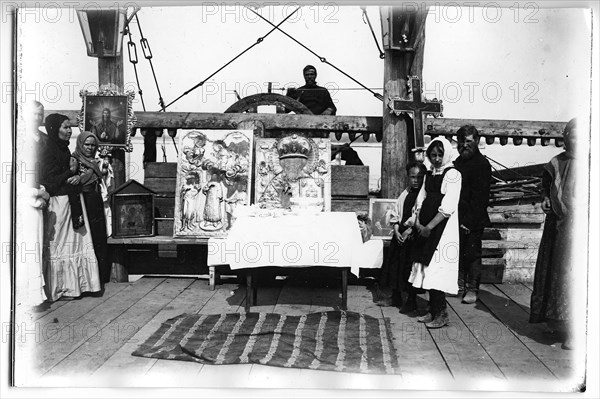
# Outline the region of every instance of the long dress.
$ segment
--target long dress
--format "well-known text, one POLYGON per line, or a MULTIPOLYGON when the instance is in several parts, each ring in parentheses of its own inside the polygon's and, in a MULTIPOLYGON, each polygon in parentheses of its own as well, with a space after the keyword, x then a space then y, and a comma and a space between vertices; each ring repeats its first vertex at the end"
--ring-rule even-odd
POLYGON ((85 212, 83 213, 84 221, 84 226, 77 230, 73 228, 71 221, 71 210, 67 194, 61 196, 54 196, 50 198, 45 225, 45 244, 47 256, 47 265, 45 269, 46 289, 46 294, 51 301, 55 301, 62 297, 77 297, 86 292, 96 292, 101 290, 99 269, 90 232, 89 221, 85 212))
MULTIPOLYGON (((386 261, 382 267, 380 275, 380 285, 383 287, 388 287, 394 290, 408 290, 408 279, 411 269, 411 257, 412 240, 404 243, 400 243, 392 236, 386 261)), ((392 216, 389 222, 391 224, 399 223, 399 232, 402 233, 409 228, 405 223, 411 217, 413 208, 415 204, 419 190, 413 190, 405 189, 398 198, 395 211, 392 216)))
MULTIPOLYGON (((88 220, 96 257, 98 265, 102 284, 110 282, 110 275, 112 265, 109 259, 107 240, 106 217, 104 207, 104 203, 101 186, 104 183, 99 179, 83 186, 83 190, 82 195, 84 200, 83 204, 88 220)), ((86 170, 85 166, 81 165, 79 170, 86 170)))
POLYGON ((223 217, 221 207, 221 202, 223 199, 222 188, 219 182, 212 181, 207 184, 202 190, 206 196, 206 200, 203 214, 203 218, 206 224, 211 224, 216 226, 221 222, 223 217))
POLYGON ((43 275, 43 225, 45 201, 41 197, 45 188, 38 183, 38 166, 39 154, 43 149, 47 140, 46 135, 38 132, 38 136, 29 138, 25 142, 24 153, 25 165, 22 169, 26 171, 35 169, 36 173, 24 173, 20 176, 25 179, 20 179, 24 184, 18 186, 19 197, 18 201, 19 207, 17 214, 21 230, 18 253, 22 255, 17 257, 17 273, 18 301, 28 306, 34 306, 39 305, 47 299, 44 290, 45 281, 43 275))
POLYGON ((574 161, 563 152, 555 157, 544 167, 543 186, 546 195, 550 198, 552 210, 546 217, 536 264, 530 310, 530 322, 535 323, 550 320, 566 321, 571 319, 572 310, 570 306, 570 288, 573 284, 573 262, 572 257, 574 214, 573 199, 574 187, 576 176, 573 169, 574 161))
POLYGON ((440 212, 447 217, 434 228, 428 238, 419 237, 415 240, 413 256, 413 267, 408 281, 416 288, 439 290, 451 294, 458 294, 459 232, 458 225, 458 214, 457 210, 461 185, 461 177, 460 172, 453 168, 446 168, 442 173, 438 174, 428 171, 418 197, 416 207, 419 212, 419 220, 422 225, 426 225, 440 212))
MULTIPOLYGON (((71 218, 71 207, 69 201, 69 194, 73 195, 73 187, 66 184, 66 179, 72 174, 69 170, 70 153, 68 148, 59 145, 51 139, 45 148, 41 166, 42 170, 42 183, 46 188, 50 187, 49 194, 51 195, 44 222, 44 272, 46 295, 50 301, 55 301, 62 297, 77 297, 86 292, 98 292, 101 288, 98 264, 96 258, 87 215, 83 211, 83 226, 75 230, 71 218)), ((81 202, 85 202, 81 194, 75 194, 81 198, 81 202)))

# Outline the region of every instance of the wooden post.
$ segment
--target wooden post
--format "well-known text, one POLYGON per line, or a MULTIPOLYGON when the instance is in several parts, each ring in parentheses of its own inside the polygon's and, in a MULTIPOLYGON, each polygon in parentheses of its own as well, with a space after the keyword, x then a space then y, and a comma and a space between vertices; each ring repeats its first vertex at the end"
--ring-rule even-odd
POLYGON ((382 27, 382 43, 385 50, 383 93, 384 100, 383 107, 382 131, 383 135, 382 146, 381 198, 396 198, 407 185, 407 179, 405 167, 411 158, 409 151, 410 146, 406 116, 397 116, 389 112, 388 104, 390 97, 406 97, 408 75, 422 77, 424 43, 425 39, 425 22, 429 8, 416 9, 404 6, 400 9, 389 7, 381 7, 380 12, 382 27))
MULTIPOLYGON (((99 86, 100 90, 108 89, 122 92, 124 87, 123 68, 123 58, 121 54, 120 56, 116 57, 98 58, 98 72, 99 86)), ((113 163, 112 165, 114 174, 113 183, 111 190, 122 185, 125 181, 126 174, 125 171, 125 152, 121 150, 113 150, 112 154, 113 163)))
POLYGON ((396 198, 407 185, 407 178, 404 168, 408 161, 408 140, 407 125, 405 119, 390 113, 388 106, 388 98, 398 96, 403 97, 407 95, 407 78, 409 70, 409 58, 413 55, 409 53, 386 49, 385 53, 384 66, 383 118, 382 127, 383 132, 382 145, 381 188, 381 198, 396 198))
MULTIPOLYGON (((123 68, 123 55, 116 57, 98 58, 98 77, 100 90, 108 89, 122 92, 124 87, 123 68)), ((112 165, 114 174, 113 183, 110 192, 124 183, 126 179, 125 158, 125 152, 121 150, 113 150, 112 155, 112 165)), ((111 275, 111 281, 118 282, 128 282, 128 274, 124 264, 123 259, 126 255, 121 253, 117 255, 113 254, 117 258, 113 260, 111 275)))

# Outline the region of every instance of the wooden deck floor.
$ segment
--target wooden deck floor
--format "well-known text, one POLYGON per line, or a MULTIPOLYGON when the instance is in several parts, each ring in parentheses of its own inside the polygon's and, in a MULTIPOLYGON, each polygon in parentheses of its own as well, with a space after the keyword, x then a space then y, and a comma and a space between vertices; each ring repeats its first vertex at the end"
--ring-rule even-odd
MULTIPOLYGON (((29 321, 17 320, 16 343, 16 383, 20 386, 144 386, 232 388, 239 387, 345 389, 435 389, 536 390, 561 391, 575 389, 583 373, 583 362, 578 355, 561 349, 559 343, 551 342, 543 335, 543 326, 528 324, 528 310, 531 287, 523 284, 484 285, 479 300, 475 305, 461 304, 458 298, 447 298, 451 323, 447 328, 429 331, 414 319, 401 314, 393 307, 384 308, 374 305, 371 284, 360 284, 348 286, 348 310, 391 319, 401 374, 392 376, 355 374, 249 365, 210 366, 187 362, 151 359, 131 356, 132 352, 166 320, 182 313, 202 313, 243 312, 246 288, 232 280, 210 291, 206 279, 184 278, 144 277, 132 283, 109 283, 102 298, 89 297, 53 303, 49 309, 28 315, 29 321)), ((340 303, 340 292, 336 282, 315 287, 296 278, 261 286, 258 291, 258 304, 251 311, 286 313, 292 315, 336 309, 340 303)))

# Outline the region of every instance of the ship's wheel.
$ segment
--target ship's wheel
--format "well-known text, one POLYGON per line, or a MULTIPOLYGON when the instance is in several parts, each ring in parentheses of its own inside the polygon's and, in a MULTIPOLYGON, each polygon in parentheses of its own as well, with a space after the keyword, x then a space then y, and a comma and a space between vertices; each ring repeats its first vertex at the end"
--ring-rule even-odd
POLYGON ((298 101, 290 97, 274 93, 261 93, 242 98, 230 106, 224 113, 257 113, 257 106, 273 105, 277 107, 278 113, 285 108, 286 109, 297 114, 312 114, 312 112, 304 105, 298 101))

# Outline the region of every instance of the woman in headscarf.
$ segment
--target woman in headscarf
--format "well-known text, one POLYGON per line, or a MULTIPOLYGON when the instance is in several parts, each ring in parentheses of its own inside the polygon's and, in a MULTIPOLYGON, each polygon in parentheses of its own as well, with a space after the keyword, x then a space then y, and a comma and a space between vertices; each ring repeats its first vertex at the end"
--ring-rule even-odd
POLYGON ((62 297, 71 298, 79 297, 84 292, 100 292, 99 272, 86 214, 80 212, 80 178, 77 174, 77 161, 72 157, 68 147, 71 134, 70 120, 66 115, 52 114, 45 119, 45 125, 49 140, 43 151, 41 162, 41 175, 40 182, 50 194, 50 198, 45 223, 45 236, 44 240, 46 259, 44 274, 46 285, 46 295, 50 301, 56 301, 62 297))
POLYGON ((106 220, 102 193, 106 191, 104 185, 103 174, 99 165, 100 160, 96 159, 96 154, 99 143, 98 139, 92 132, 84 131, 78 137, 76 141, 76 148, 72 156, 78 161, 79 186, 81 186, 85 209, 89 223, 96 256, 99 268, 101 283, 104 284, 110 281, 110 271, 111 265, 108 258, 107 236, 106 220))
POLYGON ((18 240, 20 246, 28 252, 34 251, 31 255, 19 258, 21 264, 17 269, 16 277, 17 285, 18 303, 28 306, 39 306, 46 300, 42 263, 43 255, 43 217, 45 208, 50 197, 43 186, 39 184, 39 169, 38 165, 39 157, 48 139, 46 135, 39 130, 44 121, 44 106, 37 101, 25 103, 23 108, 24 112, 25 138, 17 151, 20 161, 24 163, 24 168, 18 169, 24 171, 20 176, 17 188, 19 209, 22 211, 17 213, 19 232, 20 236, 18 240))
POLYGON ((413 251, 413 266, 409 281, 414 287, 429 290, 429 312, 416 320, 424 323, 429 328, 439 328, 447 325, 449 321, 446 309, 445 292, 452 294, 458 294, 459 227, 457 210, 460 194, 462 177, 459 171, 453 168, 452 158, 452 148, 450 142, 445 139, 436 138, 432 140, 427 149, 426 154, 431 164, 431 168, 427 173, 415 204, 416 217, 414 226, 420 235, 415 240, 413 251))
POLYGON ((556 156, 545 166, 542 182, 543 190, 542 210, 547 213, 537 259, 530 308, 530 323, 546 322, 550 330, 550 334, 562 343, 562 349, 572 349, 573 334, 568 327, 568 322, 572 320, 572 316, 575 311, 572 305, 570 288, 575 285, 573 272, 575 252, 573 251, 576 217, 576 213, 586 204, 581 192, 576 196, 577 189, 581 189, 585 182, 577 182, 576 163, 577 130, 576 119, 571 119, 563 132, 565 151, 556 156), (583 199, 583 204, 575 205, 583 199))

